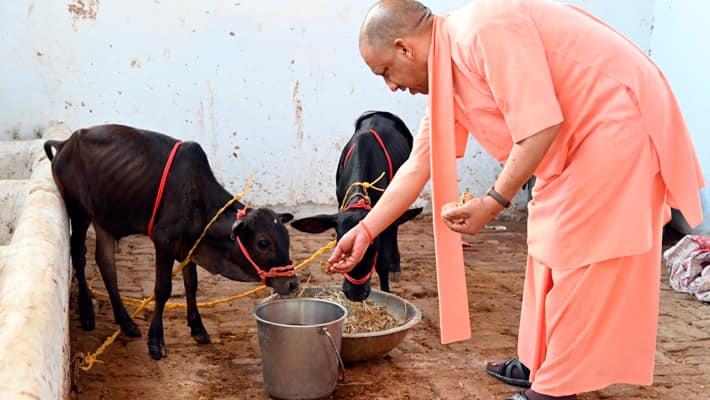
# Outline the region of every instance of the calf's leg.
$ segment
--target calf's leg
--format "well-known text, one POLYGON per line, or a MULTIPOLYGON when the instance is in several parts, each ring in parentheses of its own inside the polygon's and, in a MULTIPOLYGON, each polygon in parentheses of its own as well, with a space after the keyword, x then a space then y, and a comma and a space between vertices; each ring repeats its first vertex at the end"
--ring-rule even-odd
POLYGON ((196 293, 198 285, 196 266, 194 262, 189 262, 182 271, 184 287, 185 287, 187 310, 187 316, 188 326, 190 327, 192 336, 197 343, 203 344, 207 344, 211 342, 210 338, 204 326, 197 306, 196 297, 196 293))
POLYGON ((167 350, 164 339, 164 331, 162 322, 164 307, 171 294, 172 286, 172 269, 174 258, 169 252, 163 251, 156 248, 156 275, 154 292, 155 294, 155 311, 150 325, 148 337, 148 350, 151 357, 157 360, 167 356, 167 350))
POLYGON ((116 241, 114 237, 103 228, 94 223, 94 227, 96 234, 96 250, 95 257, 101 273, 112 307, 116 324, 120 325, 122 333, 130 337, 140 337, 141 334, 139 329, 128 313, 120 297, 117 281, 117 277, 115 263, 115 249, 116 241))
POLYGON ((393 228, 393 237, 392 241, 393 245, 390 268, 390 280, 393 282, 397 282, 400 280, 401 270, 401 258, 398 246, 398 226, 393 228))
POLYGON ((377 259, 376 270, 378 275, 380 283, 380 289, 383 291, 388 292, 390 291, 389 282, 389 267, 390 263, 389 259, 389 255, 385 255, 381 250, 377 259))
POLYGON ((86 254, 86 233, 90 224, 90 220, 87 214, 79 208, 71 205, 67 200, 67 208, 71 223, 71 229, 70 248, 72 263, 77 279, 79 316, 82 329, 89 331, 95 329, 95 316, 93 308, 92 297, 87 283, 85 274, 86 254))
POLYGON ((396 235, 397 231, 397 227, 389 227, 379 235, 379 254, 376 266, 376 271, 380 281, 380 289, 386 292, 390 291, 389 283, 391 278, 396 277, 397 279, 392 279, 392 281, 397 281, 399 277, 399 254, 397 251, 397 239, 396 235))

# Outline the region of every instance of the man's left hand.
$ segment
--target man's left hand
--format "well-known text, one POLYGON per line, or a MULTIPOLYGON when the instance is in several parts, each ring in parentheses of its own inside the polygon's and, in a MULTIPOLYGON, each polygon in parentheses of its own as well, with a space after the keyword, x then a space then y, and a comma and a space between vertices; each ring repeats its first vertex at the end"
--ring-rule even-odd
POLYGON ((483 227, 497 215, 503 208, 498 202, 488 196, 475 198, 461 205, 454 202, 447 203, 442 206, 442 217, 447 226, 453 231, 473 235, 480 231, 483 227))

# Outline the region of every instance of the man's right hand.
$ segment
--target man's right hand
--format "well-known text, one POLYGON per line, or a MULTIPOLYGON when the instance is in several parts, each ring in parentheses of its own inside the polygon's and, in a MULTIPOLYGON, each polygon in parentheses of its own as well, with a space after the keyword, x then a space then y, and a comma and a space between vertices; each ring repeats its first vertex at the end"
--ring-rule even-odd
POLYGON ((331 272, 348 273, 356 266, 363 257, 370 243, 369 234, 358 224, 344 235, 338 242, 337 246, 328 260, 331 272))

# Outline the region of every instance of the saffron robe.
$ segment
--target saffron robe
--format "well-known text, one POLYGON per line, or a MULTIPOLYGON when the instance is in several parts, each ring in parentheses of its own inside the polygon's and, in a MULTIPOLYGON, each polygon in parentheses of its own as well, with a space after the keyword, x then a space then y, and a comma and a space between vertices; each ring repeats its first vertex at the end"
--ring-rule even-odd
MULTIPOLYGON (((453 138, 456 157, 463 157, 469 133, 496 159, 505 163, 514 142, 519 142, 552 125, 562 123, 552 146, 534 173, 537 179, 528 208, 528 238, 529 256, 519 340, 519 355, 532 371, 533 387, 546 394, 570 394, 619 382, 648 384, 652 376, 657 317, 660 252, 661 229, 669 217, 669 205, 680 210, 691 226, 702 222, 699 190, 704 184, 699 164, 679 106, 664 75, 644 52, 615 30, 577 7, 541 0, 482 0, 435 20, 429 59, 430 82, 429 113, 423 120, 410 158, 422 168, 436 170, 430 144, 440 135, 453 138), (616 351, 619 342, 645 343, 638 351, 632 374, 602 374, 573 368, 585 359, 629 367, 628 353, 616 351), (566 311, 583 309, 578 302, 589 302, 608 308, 600 313, 625 317, 633 304, 640 318, 599 318, 586 330, 578 323, 588 316, 566 311), (622 299, 630 286, 612 284, 616 281, 630 283, 650 260, 646 273, 652 277, 633 287, 634 293, 648 302, 607 302, 607 298, 622 299), (612 268, 618 276, 610 281, 581 271, 597 271, 612 268), (563 359, 546 349, 566 349, 563 359), (575 337, 589 334, 593 340, 574 342, 575 337), (440 77, 450 75, 451 86, 432 83, 448 81, 440 77), (598 284, 601 291, 578 291, 598 284), (561 375, 578 371, 571 380, 561 375), (570 382, 568 386, 556 387, 561 381, 570 382), (638 332, 637 326, 652 327, 638 332)), ((437 178, 455 180, 442 185, 432 172, 434 199, 437 187, 455 184, 456 175, 437 178)))

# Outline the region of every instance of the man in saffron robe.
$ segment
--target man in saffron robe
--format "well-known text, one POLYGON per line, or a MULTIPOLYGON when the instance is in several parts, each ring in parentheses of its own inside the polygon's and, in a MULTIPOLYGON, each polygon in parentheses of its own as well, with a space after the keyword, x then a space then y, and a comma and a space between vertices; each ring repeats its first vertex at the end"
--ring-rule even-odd
MULTIPOLYGON (((411 0, 381 0, 369 10, 360 32, 360 52, 373 73, 383 77, 389 89, 429 95, 429 105, 409 160, 400 169, 380 201, 362 222, 343 237, 329 259, 332 272, 347 272, 359 261, 372 236, 380 233, 415 200, 430 177, 437 177, 436 151, 431 144, 446 139, 455 147, 455 157, 463 157, 469 132, 491 155, 505 165, 488 192, 461 206, 450 205, 432 211, 454 232, 474 234, 505 208, 524 183, 534 174, 536 182, 528 209, 528 257, 519 330, 518 353, 521 363, 488 364, 490 373, 511 383, 532 386, 509 399, 575 399, 577 394, 597 390, 615 383, 652 384, 658 315, 662 228, 670 218, 670 206, 679 209, 692 227, 702 221, 699 192, 704 183, 689 133, 667 80, 647 55, 619 32, 578 8, 546 0, 479 0, 447 15, 437 16, 419 2, 411 0)), ((435 199, 438 186, 456 185, 456 176, 441 176, 431 182, 435 199)))

